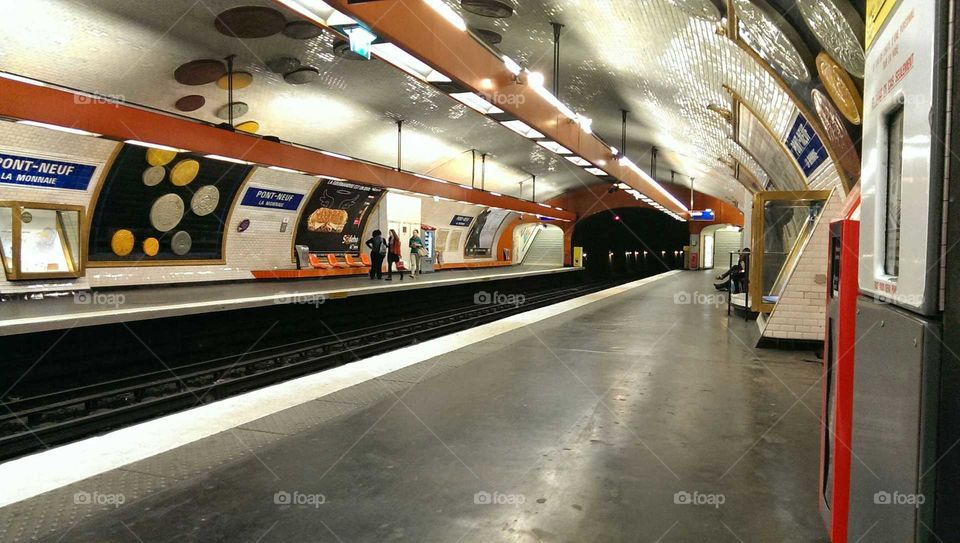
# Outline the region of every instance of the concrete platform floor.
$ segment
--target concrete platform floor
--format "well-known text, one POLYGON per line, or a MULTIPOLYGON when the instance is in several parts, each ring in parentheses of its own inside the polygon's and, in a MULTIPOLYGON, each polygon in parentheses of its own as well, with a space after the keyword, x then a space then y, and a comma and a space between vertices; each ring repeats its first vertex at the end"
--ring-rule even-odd
MULTIPOLYGON (((753 350, 756 323, 727 318, 706 273, 685 272, 391 374, 354 393, 326 397, 239 428, 230 434, 167 453, 165 461, 144 461, 79 485, 100 507, 51 532, 35 534, 43 541, 151 542, 299 542, 303 541, 532 542, 636 541, 653 542, 826 542, 817 508, 820 365, 812 353, 753 350), (110 503, 106 480, 125 481, 124 504, 110 503), (225 462, 205 462, 204 456, 220 450, 243 449, 225 462), (157 484, 158 490, 138 499, 137 488, 157 484)), ((18 509, 21 522, 40 509, 71 519, 55 491, 0 511, 0 520, 18 509)))

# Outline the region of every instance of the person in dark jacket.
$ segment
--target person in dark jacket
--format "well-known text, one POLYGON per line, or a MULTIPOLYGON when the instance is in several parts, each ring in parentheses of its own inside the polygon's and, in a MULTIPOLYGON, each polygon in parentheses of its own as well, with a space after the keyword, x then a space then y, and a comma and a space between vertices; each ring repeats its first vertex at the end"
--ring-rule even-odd
POLYGON ((378 229, 373 231, 371 239, 367 240, 365 243, 370 250, 370 254, 371 266, 369 274, 370 280, 383 278, 382 269, 383 262, 387 251, 387 245, 382 236, 382 232, 378 229))

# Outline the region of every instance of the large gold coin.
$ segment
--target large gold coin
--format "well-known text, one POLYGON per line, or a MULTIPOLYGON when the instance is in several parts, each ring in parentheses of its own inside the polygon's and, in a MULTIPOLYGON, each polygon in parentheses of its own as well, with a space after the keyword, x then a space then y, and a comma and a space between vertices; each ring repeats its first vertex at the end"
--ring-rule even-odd
POLYGON ((174 166, 171 172, 170 177, 171 182, 176 186, 184 186, 194 181, 199 171, 200 165, 198 161, 193 159, 187 159, 179 162, 174 166))
POLYGON ((176 152, 172 151, 153 148, 148 148, 146 152, 146 161, 152 166, 163 166, 173 161, 177 154, 176 152))
POLYGON ((111 248, 115 255, 123 257, 129 255, 133 249, 135 240, 134 235, 130 230, 124 229, 120 229, 114 233, 111 242, 111 248))
MULTIPOLYGON (((245 88, 251 85, 253 81, 253 75, 247 72, 235 72, 232 74, 233 84, 233 89, 236 90, 245 88)), ((219 78, 216 83, 219 88, 224 90, 228 90, 230 75, 224 75, 219 78)))
POLYGON ((822 52, 816 57, 817 70, 827 92, 842 115, 850 122, 856 125, 860 125, 862 121, 863 100, 852 79, 845 69, 840 66, 827 52, 822 52))
POLYGON ((236 130, 249 133, 256 133, 259 131, 260 127, 259 123, 256 121, 245 121, 235 126, 236 130))
POLYGON ((159 241, 155 238, 151 237, 144 240, 142 245, 143 247, 143 252, 148 256, 152 257, 157 255, 159 250, 159 241))

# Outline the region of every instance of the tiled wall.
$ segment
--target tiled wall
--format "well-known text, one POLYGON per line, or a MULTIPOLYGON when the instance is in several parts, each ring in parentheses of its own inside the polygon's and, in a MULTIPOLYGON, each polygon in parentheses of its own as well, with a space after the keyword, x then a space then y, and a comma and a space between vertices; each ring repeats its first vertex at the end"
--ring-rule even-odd
POLYGON ((822 341, 825 336, 826 298, 826 288, 830 223, 841 216, 843 204, 840 189, 835 189, 830 197, 818 223, 791 276, 777 305, 766 321, 766 325, 762 333, 763 337, 787 339, 822 341))

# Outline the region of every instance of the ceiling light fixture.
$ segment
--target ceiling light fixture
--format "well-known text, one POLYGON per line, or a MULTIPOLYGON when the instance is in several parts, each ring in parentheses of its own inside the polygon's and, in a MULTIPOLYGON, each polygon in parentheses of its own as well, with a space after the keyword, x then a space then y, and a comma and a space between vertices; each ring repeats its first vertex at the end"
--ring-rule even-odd
POLYGON ((640 168, 627 157, 623 156, 619 160, 620 165, 629 168, 646 181, 651 184, 660 192, 685 212, 690 210, 688 208, 648 174, 640 168))
POLYGON ((451 8, 441 0, 424 0, 426 4, 427 4, 457 28, 462 31, 467 31, 467 26, 464 20, 451 8))
POLYGON ((502 196, 502 194, 496 192, 492 192, 491 190, 490 194, 496 196, 502 196))
POLYGON ((332 152, 326 151, 321 150, 320 153, 333 158, 339 158, 337 159, 348 160, 350 161, 355 160, 353 158, 348 156, 332 152))
POLYGON ((434 82, 452 82, 448 77, 435 70, 425 63, 391 43, 380 43, 372 45, 371 49, 376 56, 415 77, 425 81, 434 82))
POLYGON ((245 160, 229 157, 213 154, 205 155, 205 157, 210 159, 228 162, 246 165, 251 165, 253 162, 243 161, 245 160))
POLYGON ((30 78, 10 73, 0 72, 0 77, 11 80, 32 85, 44 87, 48 86, 46 83, 30 78))
POLYGON ((464 92, 462 93, 451 93, 449 96, 469 107, 483 114, 496 114, 503 113, 503 110, 499 108, 477 94, 470 92, 464 92))
POLYGON ((124 143, 143 147, 152 148, 160 150, 169 151, 177 153, 184 152, 190 152, 187 150, 164 145, 140 141, 130 139, 132 140, 125 140, 124 143))
POLYGON ((504 54, 502 57, 505 66, 509 72, 515 76, 517 76, 522 72, 522 67, 512 59, 504 54))
POLYGON ((504 126, 525 137, 532 139, 537 139, 545 137, 544 135, 521 121, 517 120, 505 121, 501 123, 504 126))
POLYGON ((590 167, 591 163, 579 156, 574 155, 564 157, 569 161, 578 166, 585 167, 590 167))
POLYGON ((608 175, 605 171, 595 167, 588 167, 590 168, 585 168, 585 171, 594 175, 599 176, 604 176, 608 175))
POLYGON ((99 134, 80 129, 45 123, 27 120, 15 121, 19 124, 54 130, 75 135, 88 136, 96 137, 101 135, 99 134))
POLYGON ((539 145, 557 154, 562 155, 567 155, 571 154, 571 151, 565 147, 553 141, 549 140, 543 141, 536 141, 539 145))

